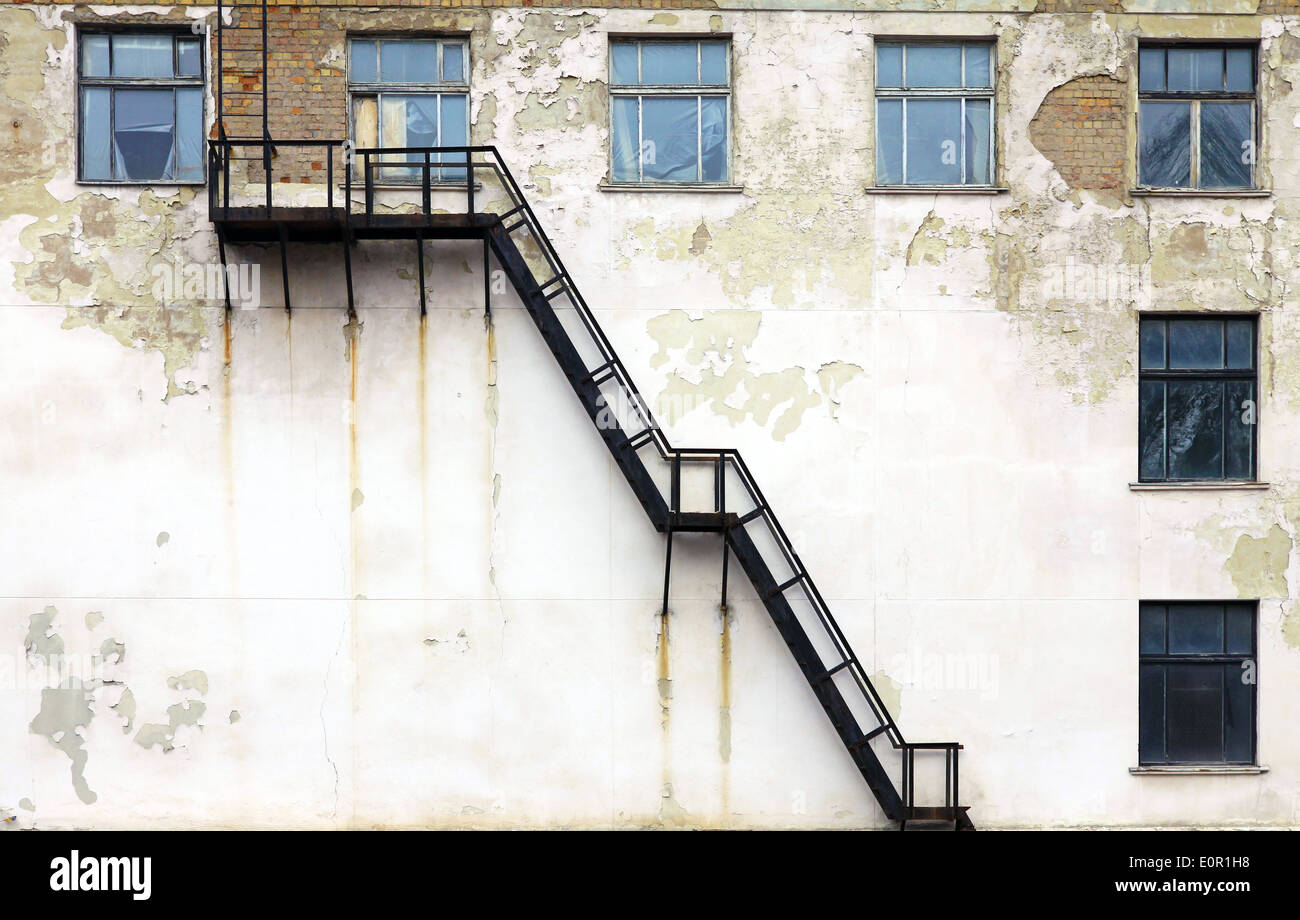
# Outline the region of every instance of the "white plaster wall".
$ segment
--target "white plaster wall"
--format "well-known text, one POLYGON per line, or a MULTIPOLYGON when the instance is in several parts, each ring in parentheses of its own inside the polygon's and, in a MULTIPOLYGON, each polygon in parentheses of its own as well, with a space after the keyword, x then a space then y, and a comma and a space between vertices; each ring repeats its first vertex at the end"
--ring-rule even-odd
MULTIPOLYGON (((909 740, 962 740, 962 790, 977 825, 1296 825, 1300 681, 1293 537, 1300 525, 1294 275, 1300 110, 1281 84, 1296 77, 1300 24, 1259 16, 1234 24, 1264 38, 1271 199, 1112 201, 1070 192, 1026 131, 1045 92, 1077 75, 1122 68, 1137 34, 1215 33, 1208 19, 970 14, 503 10, 478 14, 473 79, 477 140, 499 144, 608 334, 649 398, 678 387, 718 401, 662 419, 674 444, 740 447, 870 674, 877 675, 909 740), (1268 491, 1136 493, 1136 308, 1263 310, 1261 475, 1268 491), (1165 597, 1260 597, 1260 759, 1271 771, 1259 776, 1136 777, 1137 601, 1165 597), (887 34, 1000 35, 1002 196, 872 196, 871 38, 887 34), (736 194, 600 192, 608 160, 602 104, 607 33, 727 32, 733 37, 736 194), (1071 302, 1049 292, 1065 252, 1151 272, 1152 282, 1126 303, 1071 302), (1238 541, 1278 525, 1287 537, 1283 556, 1253 570, 1238 541), (673 311, 687 311, 702 334, 689 349, 668 336, 673 311), (1178 247, 1187 224, 1209 228, 1204 254, 1178 247), (725 393, 709 379, 741 363, 746 387, 725 393), (847 375, 834 389, 817 376, 828 365, 847 375)), ((4 687, 0 687, 0 803, 17 827, 883 826, 882 815, 736 566, 726 627, 718 607, 721 550, 715 537, 679 537, 666 642, 660 617, 663 549, 513 293, 498 295, 486 329, 476 244, 431 245, 429 315, 420 322, 411 245, 362 244, 355 262, 361 332, 348 336, 339 253, 294 248, 294 313, 283 312, 276 250, 238 252, 261 261, 262 309, 185 305, 171 322, 148 298, 149 264, 216 257, 202 197, 75 186, 70 7, 43 7, 0 14, 13 54, 40 53, 39 77, 6 70, 5 99, 48 125, 30 153, 38 179, 11 184, 0 218, 0 333, 4 687), (67 752, 28 728, 42 706, 39 660, 23 651, 33 616, 49 606, 68 653, 91 655, 110 637, 126 645, 80 726, 91 805, 76 795, 67 752), (99 268, 89 284, 32 282, 40 226, 99 268), (177 727, 170 751, 137 743, 137 731, 183 699, 205 704, 197 724, 177 727), (120 230, 97 243, 85 230, 89 199, 105 198, 120 230), (132 328, 66 308, 126 305, 152 318, 132 328), (131 730, 113 707, 126 686, 137 702, 131 730), (208 689, 171 688, 169 677, 202 670, 208 689), (179 324, 203 334, 180 344, 179 324)))

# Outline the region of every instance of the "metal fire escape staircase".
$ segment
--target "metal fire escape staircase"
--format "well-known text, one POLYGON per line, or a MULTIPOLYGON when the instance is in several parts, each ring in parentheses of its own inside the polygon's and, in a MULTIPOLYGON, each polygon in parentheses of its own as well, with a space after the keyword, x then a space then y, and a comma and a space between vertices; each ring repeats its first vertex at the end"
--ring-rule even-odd
MULTIPOLYGON (((265 69, 260 76, 262 135, 230 135, 221 121, 209 154, 209 209, 225 259, 225 245, 280 242, 286 308, 289 304, 287 242, 341 243, 350 311, 354 307, 349 249, 365 239, 414 239, 420 264, 421 310, 425 302, 423 260, 424 241, 438 239, 482 239, 485 267, 490 253, 506 274, 608 451, 657 531, 666 535, 663 613, 667 615, 674 534, 686 532, 718 533, 722 542, 722 602, 725 607, 730 558, 744 571, 816 698, 886 816, 904 829, 908 824, 974 829, 959 795, 959 743, 906 741, 740 454, 728 448, 687 449, 672 446, 576 286, 509 169, 493 146, 348 149, 345 141, 274 138, 267 129, 265 69), (325 168, 327 188, 324 204, 277 206, 274 151, 310 151, 307 160, 325 168), (406 208, 375 210, 377 175, 397 164, 413 176, 406 208), (943 775, 923 792, 942 796, 942 805, 917 805, 916 755, 942 755, 943 775), (464 192, 463 212, 435 211, 431 201, 464 192), (261 175, 251 183, 247 173, 231 197, 240 162, 261 163, 261 175), (334 158, 341 158, 345 187, 339 201, 333 192, 334 158), (460 181, 443 182, 449 163, 460 181), (885 761, 901 773, 896 787, 885 761)), ((220 12, 217 39, 219 73, 245 79, 239 68, 226 69, 231 32, 247 25, 226 26, 220 12)), ((261 49, 265 49, 266 16, 264 2, 240 5, 261 15, 250 17, 261 30, 261 49)), ((491 309, 485 270, 485 307, 491 309)), ((299 192, 297 183, 280 186, 299 192)))

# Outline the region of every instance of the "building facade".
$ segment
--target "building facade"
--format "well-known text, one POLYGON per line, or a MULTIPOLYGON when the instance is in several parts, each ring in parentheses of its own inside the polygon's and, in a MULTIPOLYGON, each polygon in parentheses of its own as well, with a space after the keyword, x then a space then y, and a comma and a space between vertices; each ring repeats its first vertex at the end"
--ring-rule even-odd
POLYGON ((220 64, 217 21, 251 24, 260 6, 7 3, 0 8, 0 102, 8 135, 0 191, 5 640, 0 804, 6 827, 890 827, 755 592, 733 565, 723 604, 723 544, 715 533, 677 534, 665 613, 665 547, 565 382, 517 293, 477 240, 230 243, 222 255, 209 193, 302 208, 370 196, 374 214, 458 213, 471 189, 502 214, 492 182, 417 153, 375 164, 368 184, 356 149, 495 145, 673 444, 739 447, 883 701, 910 738, 961 741, 961 799, 978 827, 1300 825, 1300 458, 1300 153, 1300 5, 1264 0, 529 4, 332 2, 267 8, 265 114, 272 138, 339 145, 264 145, 243 160, 215 162, 209 142, 260 124, 262 75, 220 64))

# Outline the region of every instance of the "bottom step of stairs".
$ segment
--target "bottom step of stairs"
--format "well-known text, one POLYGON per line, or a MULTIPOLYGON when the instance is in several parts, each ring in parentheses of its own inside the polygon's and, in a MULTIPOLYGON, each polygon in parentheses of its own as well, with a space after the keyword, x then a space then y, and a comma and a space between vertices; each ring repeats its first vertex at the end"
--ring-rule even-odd
POLYGON ((906 816, 900 820, 899 830, 905 831, 940 830, 950 831, 957 830, 975 830, 967 814, 969 806, 952 807, 948 806, 925 807, 914 806, 906 810, 906 816))

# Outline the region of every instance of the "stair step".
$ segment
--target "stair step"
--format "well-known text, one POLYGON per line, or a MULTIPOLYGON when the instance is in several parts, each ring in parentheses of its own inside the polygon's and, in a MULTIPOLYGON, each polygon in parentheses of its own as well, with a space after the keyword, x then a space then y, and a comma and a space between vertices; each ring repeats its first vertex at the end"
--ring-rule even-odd
POLYGON ((671 518, 670 528, 676 532, 721 532, 736 524, 736 515, 724 512, 677 512, 671 518))
POLYGON ((766 592, 762 596, 761 600, 766 600, 784 593, 786 590, 803 581, 806 577, 806 573, 800 573, 785 582, 766 592))
POLYGON ((847 746, 853 752, 876 737, 888 731, 890 726, 887 724, 883 724, 865 734, 847 746))
POLYGON ((817 684, 821 684, 828 680, 835 674, 854 663, 857 659, 849 658, 819 675, 811 679, 810 683, 817 684))

